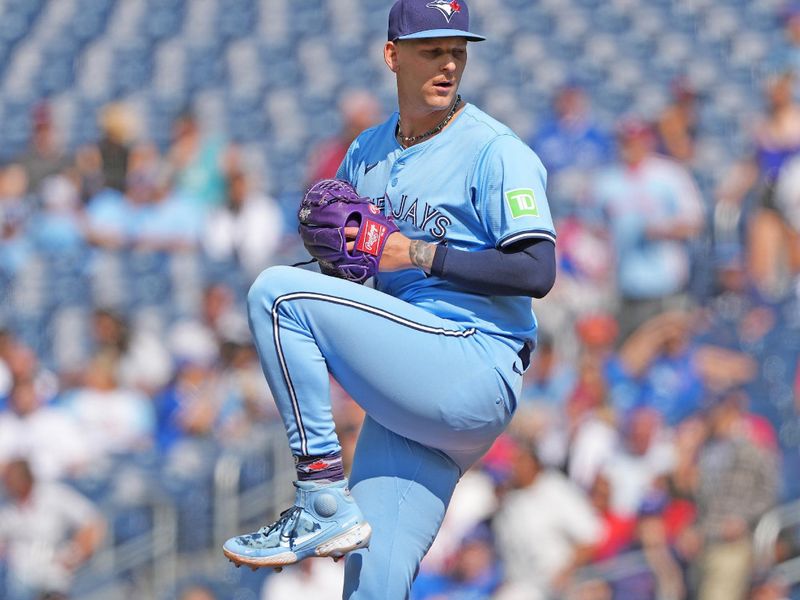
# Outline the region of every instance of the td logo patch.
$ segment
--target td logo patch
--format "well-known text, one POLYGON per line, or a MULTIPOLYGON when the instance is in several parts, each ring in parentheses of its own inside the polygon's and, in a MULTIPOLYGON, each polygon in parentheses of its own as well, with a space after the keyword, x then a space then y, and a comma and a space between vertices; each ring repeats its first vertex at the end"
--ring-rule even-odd
POLYGON ((518 189, 510 190, 505 193, 505 199, 511 212, 513 218, 518 218, 526 216, 538 217, 539 213, 537 207, 533 190, 526 188, 520 188, 518 189))

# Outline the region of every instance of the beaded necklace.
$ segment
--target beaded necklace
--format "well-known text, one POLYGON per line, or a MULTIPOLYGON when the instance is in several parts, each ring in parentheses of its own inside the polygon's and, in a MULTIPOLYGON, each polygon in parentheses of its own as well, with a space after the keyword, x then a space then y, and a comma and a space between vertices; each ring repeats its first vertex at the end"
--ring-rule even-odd
POLYGON ((435 127, 422 134, 415 136, 403 136, 402 133, 400 120, 399 117, 396 130, 396 135, 403 146, 406 146, 427 138, 439 132, 450 122, 461 102, 461 97, 459 93, 456 98, 454 103, 449 112, 442 121, 438 123, 435 127))

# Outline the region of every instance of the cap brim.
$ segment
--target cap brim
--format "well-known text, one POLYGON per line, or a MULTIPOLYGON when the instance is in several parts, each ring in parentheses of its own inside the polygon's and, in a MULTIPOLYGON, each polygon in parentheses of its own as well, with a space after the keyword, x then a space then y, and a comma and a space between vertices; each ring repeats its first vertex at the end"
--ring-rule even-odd
POLYGON ((483 41, 487 39, 484 37, 467 31, 452 29, 434 29, 432 30, 427 30, 401 36, 396 39, 402 40, 417 39, 443 38, 448 37, 462 37, 470 41, 483 41))

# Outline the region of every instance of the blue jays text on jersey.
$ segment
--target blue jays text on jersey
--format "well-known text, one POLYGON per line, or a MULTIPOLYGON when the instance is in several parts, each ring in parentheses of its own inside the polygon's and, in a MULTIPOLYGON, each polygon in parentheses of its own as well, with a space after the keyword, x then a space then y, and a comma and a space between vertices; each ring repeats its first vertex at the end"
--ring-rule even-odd
MULTIPOLYGON (((386 122, 361 134, 351 146, 337 176, 354 184, 361 194, 370 197, 385 213, 393 216, 401 232, 409 238, 446 243, 453 248, 470 251, 505 247, 522 239, 543 238, 555 242, 555 231, 545 193, 546 177, 545 170, 535 153, 508 128, 471 105, 467 105, 458 118, 438 135, 425 142, 403 149, 395 138, 398 113, 393 114, 386 122)), ((523 342, 535 339, 536 321, 528 297, 484 297, 466 292, 440 278, 426 276, 419 268, 379 274, 376 283, 378 289, 422 307, 440 316, 473 326, 485 332, 506 338, 511 346, 519 348, 523 342)))
POLYGON ((406 221, 413 225, 419 230, 426 231, 436 239, 440 241, 446 239, 447 227, 453 223, 451 219, 429 204, 417 198, 409 199, 407 194, 403 194, 399 200, 393 201, 385 195, 377 198, 373 198, 373 202, 383 211, 388 204, 392 216, 397 221, 406 221))

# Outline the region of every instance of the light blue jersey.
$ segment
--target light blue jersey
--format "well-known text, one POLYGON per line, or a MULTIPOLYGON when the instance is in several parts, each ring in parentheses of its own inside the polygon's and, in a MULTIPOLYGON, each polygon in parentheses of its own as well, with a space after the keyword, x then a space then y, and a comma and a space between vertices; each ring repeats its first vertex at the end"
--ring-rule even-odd
MULTIPOLYGON (((428 141, 403 149, 394 137, 399 113, 394 113, 386 122, 361 134, 352 144, 336 176, 351 182, 362 195, 370 197, 385 213, 393 216, 402 234, 410 238, 446 244, 454 249, 471 251, 505 247, 522 239, 543 238, 555 242, 555 232, 545 192, 546 172, 537 155, 508 128, 472 105, 468 105, 449 127, 428 141)), ((426 275, 419 268, 379 274, 376 285, 378 289, 440 316, 478 329, 483 332, 508 338, 508 343, 518 350, 522 342, 535 339, 536 323, 529 297, 483 296, 468 292, 439 277, 426 275)))

